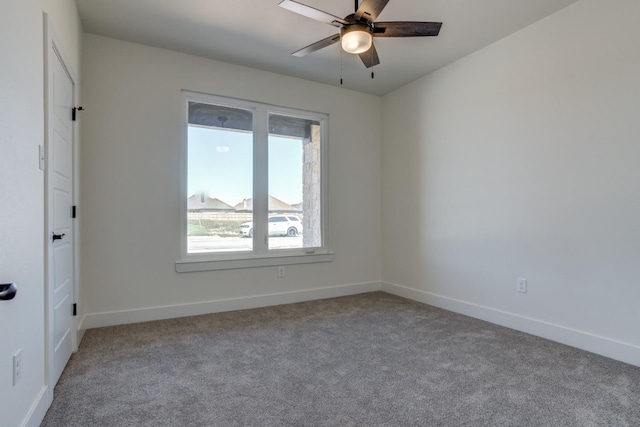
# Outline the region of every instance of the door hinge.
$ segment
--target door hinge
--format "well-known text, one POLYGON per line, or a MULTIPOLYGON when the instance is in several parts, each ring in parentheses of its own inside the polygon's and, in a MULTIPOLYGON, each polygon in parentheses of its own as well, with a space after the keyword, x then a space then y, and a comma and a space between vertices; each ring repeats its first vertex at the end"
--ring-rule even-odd
POLYGON ((85 109, 81 106, 79 107, 73 107, 72 110, 72 121, 76 121, 76 111, 82 111, 85 109))
POLYGON ((72 218, 76 218, 77 212, 76 206, 74 206, 76 205, 72 206, 72 218))
POLYGON ((72 315, 75 316, 77 315, 77 305, 75 302, 72 306, 72 315))

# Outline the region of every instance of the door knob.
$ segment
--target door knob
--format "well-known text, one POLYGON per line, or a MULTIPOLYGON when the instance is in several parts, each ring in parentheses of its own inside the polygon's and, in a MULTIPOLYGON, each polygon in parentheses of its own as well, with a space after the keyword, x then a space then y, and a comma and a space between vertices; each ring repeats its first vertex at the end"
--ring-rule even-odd
POLYGON ((64 233, 59 235, 52 233, 52 241, 61 240, 65 235, 64 233))
POLYGON ((10 300, 14 298, 17 292, 17 288, 15 284, 16 283, 10 283, 8 284, 0 284, 0 300, 10 300))

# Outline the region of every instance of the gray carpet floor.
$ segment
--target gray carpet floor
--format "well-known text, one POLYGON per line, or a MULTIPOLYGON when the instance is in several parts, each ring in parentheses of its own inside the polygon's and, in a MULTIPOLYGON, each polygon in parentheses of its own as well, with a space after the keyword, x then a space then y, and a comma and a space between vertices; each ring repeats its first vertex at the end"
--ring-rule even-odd
POLYGON ((326 300, 89 330, 67 366, 55 390, 54 401, 41 426, 501 426, 640 426, 640 368, 502 327, 383 293, 378 292, 326 300))

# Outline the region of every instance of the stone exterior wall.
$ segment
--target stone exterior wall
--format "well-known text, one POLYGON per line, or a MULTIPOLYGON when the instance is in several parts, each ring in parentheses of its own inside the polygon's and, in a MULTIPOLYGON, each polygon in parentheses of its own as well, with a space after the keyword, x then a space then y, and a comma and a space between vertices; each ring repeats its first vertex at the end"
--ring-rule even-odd
POLYGON ((320 125, 311 124, 310 127, 310 137, 303 141, 303 247, 322 247, 321 222, 321 144, 320 125))

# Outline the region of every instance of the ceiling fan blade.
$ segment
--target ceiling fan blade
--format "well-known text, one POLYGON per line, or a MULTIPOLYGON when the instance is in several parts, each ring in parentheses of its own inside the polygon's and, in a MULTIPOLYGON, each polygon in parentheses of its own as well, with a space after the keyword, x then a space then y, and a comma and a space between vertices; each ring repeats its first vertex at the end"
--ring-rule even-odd
POLYGON ((332 25, 338 27, 340 27, 348 23, 343 19, 318 9, 306 5, 293 0, 282 0, 279 4, 279 6, 314 20, 332 25))
POLYGON ((335 34, 305 47, 291 54, 294 56, 301 57, 331 45, 339 41, 340 41, 340 34, 335 34))
POLYGON ((390 0, 363 0, 355 13, 355 18, 360 21, 364 20, 368 22, 374 22, 387 4, 390 0))
POLYGON ((374 45, 372 44, 371 48, 365 52, 359 54, 359 56, 362 61, 366 67, 366 68, 370 68, 375 65, 378 65, 380 62, 377 52, 374 45))
POLYGON ((374 37, 409 37, 432 36, 438 36, 442 23, 440 22, 426 22, 404 21, 396 21, 392 22, 376 22, 373 31, 374 37))

